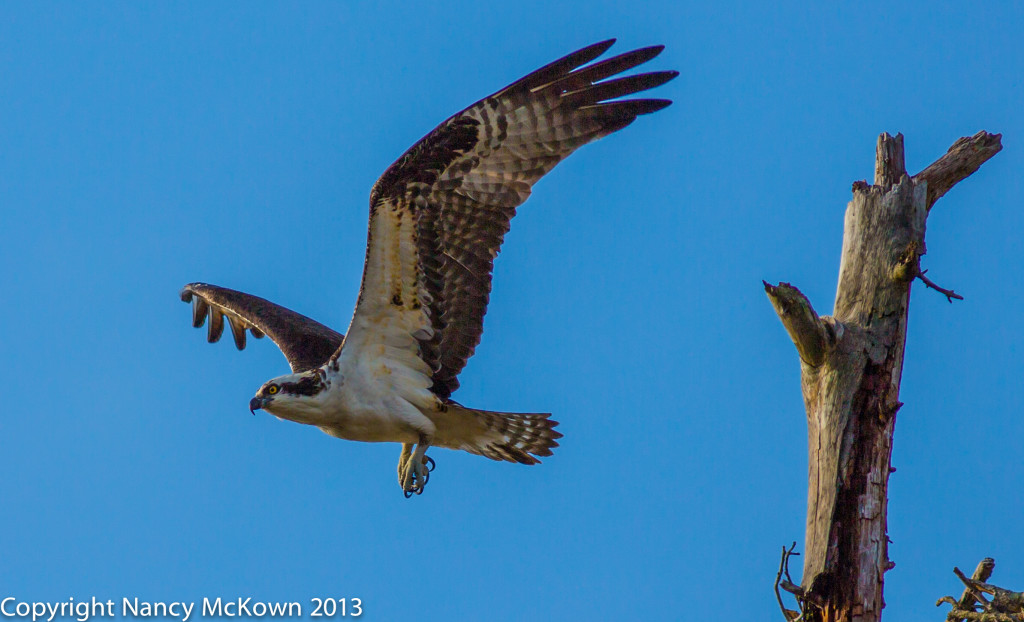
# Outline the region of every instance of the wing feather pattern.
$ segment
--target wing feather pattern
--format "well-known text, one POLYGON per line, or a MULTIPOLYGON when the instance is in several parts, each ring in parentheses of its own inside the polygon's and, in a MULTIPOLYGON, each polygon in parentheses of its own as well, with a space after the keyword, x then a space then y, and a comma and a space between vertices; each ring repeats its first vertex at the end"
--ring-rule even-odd
POLYGON ((305 371, 323 365, 340 346, 343 340, 343 335, 305 316, 259 297, 226 288, 200 283, 191 283, 181 290, 181 300, 192 303, 193 315, 193 326, 200 328, 209 318, 208 341, 214 344, 223 334, 225 317, 231 329, 236 347, 240 350, 245 349, 247 330, 254 338, 262 338, 266 334, 280 348, 295 373, 305 371))
POLYGON ((458 387, 457 377, 479 343, 491 287, 493 263, 518 206, 528 198, 533 184, 579 147, 627 126, 639 115, 655 112, 672 103, 662 99, 611 100, 659 86, 678 75, 672 70, 604 80, 658 56, 663 46, 639 49, 589 65, 615 42, 611 39, 574 52, 530 74, 446 120, 407 151, 382 176, 371 191, 369 239, 362 288, 348 336, 349 345, 366 345, 366 339, 391 341, 399 348, 412 348, 418 362, 405 361, 429 377, 433 393, 445 399, 458 387), (413 335, 416 341, 401 342, 399 335, 413 335), (363 330, 377 331, 378 337, 369 337, 363 330))

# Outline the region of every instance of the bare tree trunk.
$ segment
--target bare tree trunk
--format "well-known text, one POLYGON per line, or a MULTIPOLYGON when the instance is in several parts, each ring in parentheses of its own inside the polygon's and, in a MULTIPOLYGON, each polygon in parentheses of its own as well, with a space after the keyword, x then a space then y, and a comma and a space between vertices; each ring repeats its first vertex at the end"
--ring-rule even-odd
POLYGON ((854 182, 852 199, 847 208, 834 316, 818 317, 807 298, 797 288, 782 282, 777 287, 765 283, 766 293, 797 348, 801 362, 801 382, 808 421, 809 473, 803 584, 795 590, 804 607, 806 620, 867 622, 881 619, 884 573, 893 566, 887 556, 887 489, 894 427, 903 362, 911 283, 918 278, 949 297, 960 297, 933 284, 920 272, 920 256, 925 253, 926 218, 934 202, 1001 149, 1000 136, 984 132, 956 141, 947 154, 913 178, 904 169, 903 137, 883 134, 878 138, 874 184, 854 182))

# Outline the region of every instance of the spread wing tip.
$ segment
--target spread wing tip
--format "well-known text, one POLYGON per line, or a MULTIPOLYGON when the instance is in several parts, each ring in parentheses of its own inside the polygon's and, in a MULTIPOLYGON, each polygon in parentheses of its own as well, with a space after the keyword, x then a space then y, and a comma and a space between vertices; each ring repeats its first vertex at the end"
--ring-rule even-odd
POLYGON ((194 328, 201 328, 209 318, 207 337, 208 343, 215 343, 221 338, 224 328, 224 320, 226 316, 232 332, 234 342, 238 350, 244 350, 246 343, 246 330, 250 328, 255 338, 263 338, 263 333, 254 327, 250 327, 245 321, 230 314, 225 314, 221 308, 207 300, 202 290, 210 288, 206 283, 188 283, 180 292, 181 301, 192 304, 192 324, 194 328))
POLYGON ((603 54, 615 43, 616 39, 612 38, 593 44, 571 53, 548 64, 522 78, 505 89, 522 88, 530 89, 544 85, 594 60, 603 54))
POLYGON ((636 100, 631 100, 601 104, 601 106, 614 107, 638 116, 654 113, 667 107, 673 103, 672 100, 664 99, 638 99, 636 100))
POLYGON ((664 99, 647 99, 643 100, 636 100, 638 111, 636 114, 640 115, 649 114, 664 109, 673 103, 672 100, 664 99))
MULTIPOLYGON (((457 377, 479 342, 491 284, 492 264, 517 207, 529 196, 531 186, 577 148, 627 126, 639 116, 654 113, 672 104, 670 100, 643 97, 647 91, 678 77, 679 71, 656 71, 620 75, 662 54, 665 45, 647 46, 598 60, 617 40, 610 38, 576 50, 534 71, 447 119, 404 153, 375 183, 370 198, 372 209, 386 201, 411 213, 411 205, 429 197, 422 212, 417 211, 416 253, 424 273, 414 284, 429 295, 427 317, 448 318, 434 327, 443 335, 419 353, 432 370, 432 392, 445 399, 458 387, 457 377)), ((391 310, 392 292, 380 290, 380 308, 391 310)), ((382 282, 379 269, 371 280, 369 267, 365 268, 363 286, 382 282)), ((362 289, 356 315, 364 310, 362 289)))
POLYGON ((567 93, 563 96, 568 104, 583 108, 601 102, 642 92, 662 85, 678 76, 678 71, 662 71, 639 74, 591 84, 567 93))
POLYGON ((636 99, 598 103, 580 107, 581 110, 596 110, 601 112, 604 117, 612 119, 619 119, 632 121, 636 116, 650 114, 663 109, 672 104, 672 100, 662 99, 636 99))
POLYGON ((569 55, 569 57, 578 55, 581 56, 593 55, 591 59, 598 57, 603 54, 616 43, 617 39, 613 37, 595 43, 585 47, 580 50, 569 55))
POLYGON ((208 304, 201 296, 196 294, 193 290, 193 284, 188 284, 180 292, 180 299, 186 303, 191 303, 192 309, 192 324, 194 328, 201 328, 205 323, 209 308, 208 304))
POLYGON ((193 282, 185 285, 180 292, 181 299, 186 302, 188 302, 193 294, 199 295, 201 296, 206 294, 209 290, 216 289, 216 287, 202 282, 193 282))
POLYGON ((296 312, 259 297, 227 288, 200 282, 186 284, 179 293, 181 301, 192 304, 192 325, 197 328, 207 325, 207 342, 214 343, 222 338, 226 324, 230 326, 234 344, 239 351, 245 349, 248 336, 259 340, 266 336, 278 346, 288 361, 294 372, 304 371, 322 365, 342 342, 343 336, 330 328, 296 312))

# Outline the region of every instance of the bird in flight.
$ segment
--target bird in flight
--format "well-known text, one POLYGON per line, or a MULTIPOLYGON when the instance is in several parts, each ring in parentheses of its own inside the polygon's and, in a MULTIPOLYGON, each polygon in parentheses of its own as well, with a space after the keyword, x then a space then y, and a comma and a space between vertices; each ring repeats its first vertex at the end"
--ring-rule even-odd
POLYGON ((407 150, 378 180, 371 190, 367 250, 362 282, 351 324, 345 336, 305 316, 258 297, 221 287, 196 282, 183 287, 181 299, 192 304, 194 327, 200 327, 209 319, 208 342, 218 341, 226 318, 238 350, 245 348, 247 332, 254 337, 269 336, 286 356, 293 373, 267 381, 250 401, 250 411, 262 409, 282 419, 315 426, 332 436, 353 441, 402 443, 397 476, 406 497, 422 493, 435 463, 425 453, 432 446, 466 451, 495 460, 532 465, 551 453, 561 435, 549 413, 494 412, 465 407, 450 398, 459 385, 457 378, 480 341, 491 287, 493 262, 518 206, 529 197, 533 184, 579 147, 630 125, 638 116, 655 112, 672 103, 663 99, 618 99, 662 85, 679 74, 670 70, 607 79, 655 58, 664 46, 646 47, 591 64, 615 42, 610 39, 584 48, 544 66, 449 118, 407 150))

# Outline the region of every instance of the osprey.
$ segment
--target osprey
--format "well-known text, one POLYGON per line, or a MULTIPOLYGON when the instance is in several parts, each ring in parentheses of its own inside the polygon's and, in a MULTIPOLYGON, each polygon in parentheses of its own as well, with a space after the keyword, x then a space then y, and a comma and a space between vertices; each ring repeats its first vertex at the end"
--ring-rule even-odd
POLYGON ((284 353, 293 373, 267 381, 250 401, 250 410, 263 409, 280 418, 318 427, 329 435, 353 441, 402 443, 397 476, 406 497, 422 493, 435 463, 425 453, 432 446, 463 450, 492 459, 527 464, 540 463, 536 456, 549 456, 561 436, 548 413, 506 413, 466 408, 450 398, 459 385, 457 378, 480 340, 491 284, 493 263, 517 207, 529 197, 532 185, 580 146, 624 128, 639 116, 657 111, 672 103, 662 99, 616 99, 664 84, 679 74, 672 70, 607 79, 656 57, 664 46, 646 47, 589 65, 615 42, 611 40, 589 46, 552 62, 449 118, 406 151, 380 178, 371 190, 367 250, 361 288, 348 332, 345 336, 311 319, 259 297, 203 283, 188 284, 181 292, 181 300, 192 303, 194 327, 201 327, 209 317, 208 342, 218 341, 228 321, 238 350, 245 348, 247 331, 257 338, 268 335, 284 353))

